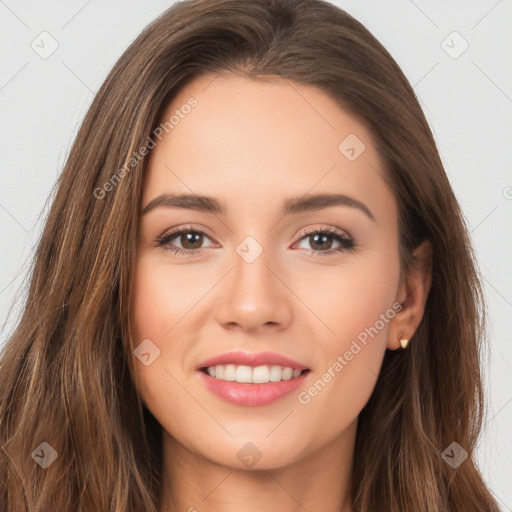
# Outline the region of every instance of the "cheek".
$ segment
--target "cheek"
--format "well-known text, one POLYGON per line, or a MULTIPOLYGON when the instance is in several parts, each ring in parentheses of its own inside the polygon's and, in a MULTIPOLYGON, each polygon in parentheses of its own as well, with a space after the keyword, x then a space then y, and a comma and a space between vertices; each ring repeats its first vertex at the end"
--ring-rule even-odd
POLYGON ((183 344, 172 342, 183 335, 184 329, 189 328, 187 313, 195 303, 200 292, 204 293, 204 286, 200 291, 191 276, 179 271, 178 267, 173 268, 147 255, 142 255, 137 261, 133 284, 130 317, 132 336, 132 344, 135 351, 135 372, 136 386, 144 403, 159 422, 167 428, 171 427, 169 411, 176 411, 176 405, 184 401, 183 391, 178 383, 183 380, 181 374, 177 375, 176 368, 183 367, 183 354, 186 349, 186 336, 183 344), (138 353, 149 353, 149 361, 137 358, 137 347, 144 345, 146 348, 138 353), (198 288, 195 294, 194 287, 198 288))
POLYGON ((370 253, 364 257, 356 258, 348 265, 341 265, 337 268, 331 268, 322 275, 317 274, 301 280, 299 295, 308 297, 307 304, 323 322, 325 329, 318 329, 318 334, 323 334, 316 340, 322 340, 322 352, 332 358, 334 353, 343 352, 349 348, 352 340, 357 339, 364 342, 365 336, 375 341, 374 345, 385 340, 389 325, 389 320, 393 318, 395 311, 392 307, 395 300, 400 274, 398 255, 390 249, 390 254, 370 253), (387 313, 388 315, 383 325, 381 318, 387 313), (374 325, 380 333, 375 334, 374 325), (373 336, 368 335, 368 329, 372 332, 373 336))
POLYGON ((165 292, 166 287, 160 282, 161 272, 156 271, 152 272, 150 266, 140 261, 137 266, 132 297, 132 309, 131 313, 132 331, 134 334, 134 346, 145 338, 156 339, 160 338, 163 332, 170 327, 171 323, 165 321, 163 310, 168 299, 165 292))
MULTIPOLYGON (((170 376, 165 370, 172 367, 169 363, 180 364, 182 359, 176 349, 178 344, 170 343, 186 322, 186 313, 191 307, 194 297, 194 293, 190 286, 186 287, 184 282, 185 278, 178 272, 174 271, 167 265, 155 261, 149 256, 141 256, 137 262, 133 284, 130 317, 132 336, 132 344, 137 357, 137 347, 144 343, 147 348, 143 353, 150 353, 148 365, 144 364, 144 359, 135 359, 135 366, 138 386, 144 399, 148 399, 150 394, 154 395, 159 390, 168 388, 170 376)), ((194 282, 190 280, 189 284, 194 282)))
POLYGON ((132 297, 132 308, 131 312, 132 326, 135 337, 134 343, 142 339, 153 337, 161 342, 170 339, 175 331, 180 328, 180 323, 203 296, 210 284, 199 277, 193 267, 179 266, 162 263, 162 259, 155 258, 148 255, 140 258, 137 264, 132 297))
POLYGON ((321 295, 322 317, 329 328, 330 332, 316 338, 318 351, 322 354, 322 363, 317 369, 314 381, 297 400, 308 411, 311 421, 315 423, 314 428, 322 428, 320 418, 324 417, 325 410, 329 410, 331 435, 334 435, 339 428, 353 421, 367 402, 375 386, 385 352, 389 327, 396 313, 393 307, 400 273, 397 253, 391 249, 389 254, 384 255, 380 253, 367 258, 361 258, 360 263, 345 270, 341 268, 330 280, 328 289, 324 288, 321 295))
POLYGON ((364 333, 376 325, 379 335, 372 329, 375 339, 383 339, 387 332, 388 321, 382 324, 381 315, 394 311, 392 307, 398 280, 398 272, 390 269, 386 271, 375 266, 373 269, 368 267, 356 271, 352 271, 349 276, 344 277, 342 290, 340 290, 338 300, 333 299, 332 303, 338 306, 338 314, 335 328, 343 340, 358 339, 364 342, 364 333))

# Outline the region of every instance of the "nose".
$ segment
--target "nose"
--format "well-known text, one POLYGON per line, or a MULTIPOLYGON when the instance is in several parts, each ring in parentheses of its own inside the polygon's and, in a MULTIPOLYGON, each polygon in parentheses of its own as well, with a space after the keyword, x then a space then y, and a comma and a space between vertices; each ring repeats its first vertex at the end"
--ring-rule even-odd
POLYGON ((293 294, 286 285, 286 275, 268 261, 267 254, 265 250, 256 260, 249 263, 235 253, 233 260, 234 264, 232 269, 226 277, 218 298, 216 311, 217 321, 228 330, 239 329, 252 332, 270 328, 276 330, 286 329, 291 321, 293 312, 292 306, 293 294))

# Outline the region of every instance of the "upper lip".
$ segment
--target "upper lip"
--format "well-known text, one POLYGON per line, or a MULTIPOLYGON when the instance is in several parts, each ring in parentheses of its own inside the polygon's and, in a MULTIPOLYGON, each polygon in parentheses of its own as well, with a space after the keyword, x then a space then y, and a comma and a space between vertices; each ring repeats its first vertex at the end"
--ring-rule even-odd
POLYGON ((213 366, 226 364, 245 365, 254 367, 262 365, 279 365, 285 367, 289 367, 293 369, 299 369, 303 370, 309 368, 294 360, 279 354, 267 351, 255 353, 249 353, 241 351, 235 351, 222 354, 203 361, 199 364, 197 370, 213 366))

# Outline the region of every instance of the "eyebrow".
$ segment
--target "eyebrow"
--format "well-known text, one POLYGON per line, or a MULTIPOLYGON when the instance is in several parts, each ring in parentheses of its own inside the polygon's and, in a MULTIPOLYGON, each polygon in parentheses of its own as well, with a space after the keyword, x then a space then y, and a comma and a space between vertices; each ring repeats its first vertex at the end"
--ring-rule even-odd
MULTIPOLYGON (((344 206, 358 209, 373 221, 375 220, 374 216, 368 207, 359 200, 343 194, 311 194, 285 200, 281 212, 282 216, 310 211, 316 211, 335 206, 344 206)), ((158 196, 152 200, 143 208, 142 215, 146 214, 157 207, 174 208, 181 208, 223 215, 227 210, 225 205, 216 199, 212 197, 193 194, 177 194, 165 193, 158 196)))

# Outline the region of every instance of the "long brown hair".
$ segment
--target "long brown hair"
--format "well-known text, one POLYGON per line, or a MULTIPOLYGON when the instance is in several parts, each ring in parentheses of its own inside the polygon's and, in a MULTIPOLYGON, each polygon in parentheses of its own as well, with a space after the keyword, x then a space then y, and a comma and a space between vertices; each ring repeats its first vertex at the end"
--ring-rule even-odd
POLYGON ((0 359, 0 509, 5 512, 42 511, 158 511, 162 465, 160 426, 141 402, 134 383, 132 348, 128 318, 145 158, 163 109, 182 86, 201 74, 231 72, 251 78, 275 76, 324 89, 343 108, 366 122, 374 137, 399 209, 401 265, 407 269, 413 249, 427 238, 433 246, 433 279, 424 317, 407 350, 387 351, 375 389, 359 418, 353 467, 352 496, 355 512, 499 511, 476 466, 474 450, 481 428, 485 402, 480 366, 484 337, 483 298, 465 223, 441 162, 432 133, 410 84, 393 58, 362 24, 341 9, 321 0, 188 0, 174 4, 140 34, 117 62, 97 94, 81 126, 57 185, 33 264, 28 295, 21 318, 0 359), (456 470, 442 458, 443 451, 456 441, 469 455, 456 470), (45 470, 35 463, 42 454, 56 458, 45 470))

